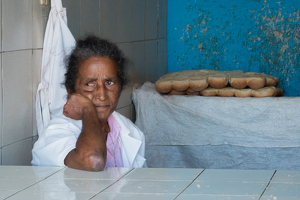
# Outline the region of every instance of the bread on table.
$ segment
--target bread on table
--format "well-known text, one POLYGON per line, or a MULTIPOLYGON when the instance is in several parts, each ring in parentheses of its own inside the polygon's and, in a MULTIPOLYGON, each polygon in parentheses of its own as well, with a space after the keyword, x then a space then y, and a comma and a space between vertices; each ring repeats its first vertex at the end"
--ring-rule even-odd
POLYGON ((208 86, 208 80, 207 76, 198 74, 196 74, 189 77, 189 88, 195 91, 201 91, 207 88, 208 86))
POLYGON ((189 95, 199 95, 199 91, 194 91, 193 89, 189 88, 190 89, 186 90, 186 94, 189 95))
POLYGON ((267 97, 276 96, 277 94, 277 89, 276 91, 275 87, 270 86, 272 87, 266 87, 255 90, 252 90, 252 96, 255 97, 267 97))
POLYGON ((224 87, 226 88, 218 89, 218 91, 217 95, 223 97, 234 97, 235 95, 235 89, 231 87, 224 87))
POLYGON ((165 75, 159 78, 158 82, 157 80, 155 86, 156 90, 160 92, 161 93, 167 93, 171 91, 172 89, 172 85, 171 81, 175 78, 172 77, 175 76, 176 72, 172 72, 174 73, 168 73, 165 75))
POLYGON ((238 97, 252 97, 252 89, 248 88, 241 89, 237 89, 233 88, 235 89, 235 96, 238 97))
POLYGON ((209 86, 211 86, 213 88, 220 89, 226 87, 228 84, 228 78, 226 73, 213 73, 208 75, 208 82, 209 86))
POLYGON ((180 91, 172 90, 166 94, 171 95, 184 95, 187 93, 184 91, 180 91))
POLYGON ((158 92, 170 95, 195 95, 210 96, 233 97, 255 97, 278 96, 283 96, 283 90, 275 87, 279 84, 279 79, 276 77, 262 73, 248 72, 244 73, 242 70, 226 71, 221 71, 201 69, 199 70, 185 70, 178 72, 167 73, 167 74, 159 78, 159 80, 155 82, 155 87, 158 92))

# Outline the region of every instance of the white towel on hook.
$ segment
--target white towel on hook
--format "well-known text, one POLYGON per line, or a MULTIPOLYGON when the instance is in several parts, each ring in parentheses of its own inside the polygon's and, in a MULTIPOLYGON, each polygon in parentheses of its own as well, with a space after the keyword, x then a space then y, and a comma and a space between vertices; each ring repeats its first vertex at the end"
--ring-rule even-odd
POLYGON ((61 0, 51 0, 51 9, 47 23, 43 46, 43 51, 41 71, 41 81, 39 85, 37 90, 36 101, 36 113, 38 133, 39 135, 47 125, 51 119, 57 116, 62 115, 62 110, 67 98, 67 93, 65 88, 63 84, 64 80, 64 75, 66 71, 65 66, 64 60, 66 55, 68 55, 75 45, 76 42, 74 38, 67 25, 66 9, 62 7, 62 3, 61 0))

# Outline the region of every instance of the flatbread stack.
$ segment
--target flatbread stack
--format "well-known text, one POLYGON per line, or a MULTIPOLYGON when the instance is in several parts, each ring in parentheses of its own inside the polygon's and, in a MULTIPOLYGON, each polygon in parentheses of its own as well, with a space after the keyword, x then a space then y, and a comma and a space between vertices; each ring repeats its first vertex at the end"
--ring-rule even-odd
POLYGON ((202 70, 184 70, 184 71, 168 73, 160 78, 155 84, 155 87, 158 92, 170 95, 193 95, 210 96, 233 97, 270 97, 283 96, 283 90, 275 86, 279 85, 279 79, 276 77, 262 73, 246 72, 245 74, 242 70, 230 71, 202 70))

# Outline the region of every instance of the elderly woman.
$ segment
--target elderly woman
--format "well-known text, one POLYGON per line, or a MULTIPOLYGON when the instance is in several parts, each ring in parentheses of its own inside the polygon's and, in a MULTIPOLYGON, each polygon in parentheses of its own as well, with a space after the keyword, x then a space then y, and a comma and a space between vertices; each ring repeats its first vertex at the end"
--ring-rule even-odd
POLYGON ((100 171, 107 167, 142 167, 146 166, 144 155, 145 144, 144 135, 131 121, 115 111, 121 92, 127 81, 125 74, 125 69, 128 62, 116 45, 94 36, 90 36, 78 41, 67 61, 67 71, 65 75, 65 84, 68 94, 68 99, 64 107, 62 116, 52 119, 49 124, 40 135, 32 151, 33 156, 32 165, 65 166, 77 169, 92 171, 100 171))

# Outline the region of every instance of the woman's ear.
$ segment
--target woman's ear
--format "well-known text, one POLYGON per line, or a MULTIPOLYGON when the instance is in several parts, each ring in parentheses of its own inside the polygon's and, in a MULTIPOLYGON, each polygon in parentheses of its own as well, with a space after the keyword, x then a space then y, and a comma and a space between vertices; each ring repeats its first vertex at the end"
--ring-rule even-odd
POLYGON ((68 99, 72 94, 72 93, 71 89, 68 88, 66 89, 68 94, 68 99))

